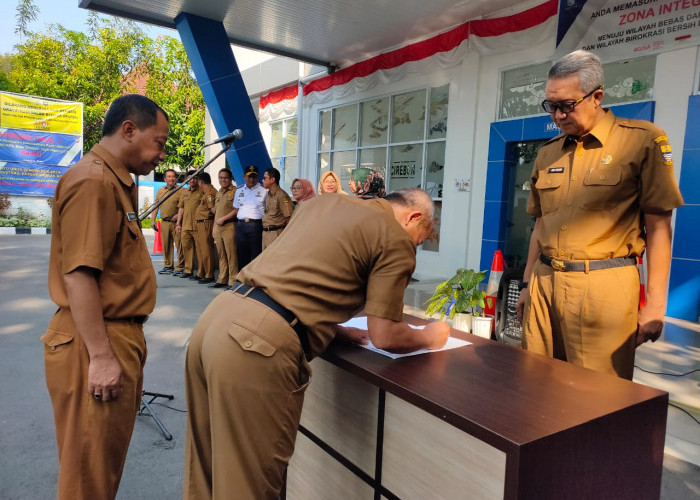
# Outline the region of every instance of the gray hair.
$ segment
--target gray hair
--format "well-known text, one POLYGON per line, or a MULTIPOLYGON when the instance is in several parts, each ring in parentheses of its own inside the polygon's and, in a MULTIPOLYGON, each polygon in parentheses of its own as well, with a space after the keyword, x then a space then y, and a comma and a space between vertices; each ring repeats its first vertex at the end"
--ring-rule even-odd
POLYGON ((577 50, 564 56, 554 63, 550 69, 548 75, 548 79, 552 79, 563 78, 571 76, 578 76, 579 80, 579 91, 586 93, 590 92, 604 84, 604 78, 603 71, 600 59, 593 53, 583 50, 577 50))
POLYGON ((434 216, 434 202, 427 192, 418 188, 404 188, 387 194, 384 199, 389 202, 403 207, 408 209, 420 211, 425 217, 425 223, 428 224, 432 223, 434 216))

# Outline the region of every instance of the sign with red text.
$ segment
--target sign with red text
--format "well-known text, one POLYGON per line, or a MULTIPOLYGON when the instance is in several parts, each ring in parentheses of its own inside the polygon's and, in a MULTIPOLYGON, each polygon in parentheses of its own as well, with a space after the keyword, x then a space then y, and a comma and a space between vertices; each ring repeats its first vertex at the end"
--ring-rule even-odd
POLYGON ((627 59, 669 51, 700 44, 700 0, 560 0, 560 7, 555 60, 577 49, 584 49, 595 53, 605 62, 627 59))
POLYGON ((58 179, 69 167, 81 158, 83 145, 82 128, 83 107, 81 103, 57 100, 18 94, 0 92, 0 192, 16 195, 39 196, 52 196, 58 179))

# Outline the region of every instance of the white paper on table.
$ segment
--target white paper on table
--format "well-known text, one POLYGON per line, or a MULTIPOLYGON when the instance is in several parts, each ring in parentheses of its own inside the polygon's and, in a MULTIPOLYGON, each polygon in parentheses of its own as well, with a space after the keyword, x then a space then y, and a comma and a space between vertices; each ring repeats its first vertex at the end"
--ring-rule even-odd
MULTIPOLYGON (((377 348, 368 340, 368 344, 359 346, 394 359, 432 352, 437 352, 456 348, 472 344, 470 342, 453 337, 449 337, 445 345, 440 349, 431 350, 429 349, 421 349, 407 353, 393 353, 377 348)), ((368 330, 366 317, 354 317, 340 326, 352 327, 364 330, 368 330)), ((414 329, 424 329, 425 325, 408 325, 414 329)))

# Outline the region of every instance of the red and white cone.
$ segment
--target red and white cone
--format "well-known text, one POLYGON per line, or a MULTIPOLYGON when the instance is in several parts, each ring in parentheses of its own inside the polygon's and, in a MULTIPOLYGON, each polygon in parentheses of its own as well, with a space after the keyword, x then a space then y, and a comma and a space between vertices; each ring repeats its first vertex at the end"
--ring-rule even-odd
POLYGON ((646 298, 646 294, 645 290, 646 284, 646 275, 643 257, 639 256, 641 257, 637 257, 637 266, 639 274, 640 280, 639 308, 641 310, 645 306, 646 298))
MULTIPOLYGON (((501 250, 496 250, 493 257, 492 264, 486 291, 485 305, 484 314, 493 316, 495 319, 496 305, 496 299, 501 278, 503 274, 503 256, 501 250)), ((495 330, 495 321, 492 323, 495 330)))

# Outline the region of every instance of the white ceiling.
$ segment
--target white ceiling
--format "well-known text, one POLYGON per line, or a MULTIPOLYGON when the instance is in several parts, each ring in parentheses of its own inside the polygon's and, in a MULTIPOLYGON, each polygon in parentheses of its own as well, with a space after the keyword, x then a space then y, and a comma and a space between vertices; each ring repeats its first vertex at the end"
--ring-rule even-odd
POLYGON ((515 0, 291 0, 80 0, 80 7, 174 29, 174 18, 184 12, 223 22, 231 43, 290 57, 311 63, 343 67, 386 51, 449 29, 470 20, 506 16, 542 3, 544 0, 519 1, 515 0))

